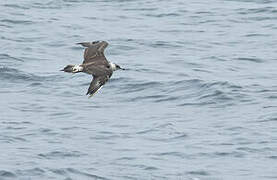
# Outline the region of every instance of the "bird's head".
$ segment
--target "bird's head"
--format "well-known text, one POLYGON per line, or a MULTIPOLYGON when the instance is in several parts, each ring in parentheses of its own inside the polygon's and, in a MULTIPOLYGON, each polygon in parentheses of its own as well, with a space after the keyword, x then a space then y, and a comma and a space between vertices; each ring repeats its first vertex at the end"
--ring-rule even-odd
POLYGON ((116 66, 116 70, 120 70, 118 69, 122 70, 126 70, 125 69, 120 67, 119 65, 115 64, 116 66))
POLYGON ((118 65, 114 63, 110 63, 111 68, 113 71, 120 70, 124 70, 126 69, 122 68, 118 65))

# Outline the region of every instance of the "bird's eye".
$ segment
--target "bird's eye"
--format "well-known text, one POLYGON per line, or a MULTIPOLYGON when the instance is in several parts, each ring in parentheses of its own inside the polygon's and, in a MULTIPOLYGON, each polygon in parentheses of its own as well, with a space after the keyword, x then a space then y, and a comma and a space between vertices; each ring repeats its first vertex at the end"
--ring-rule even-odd
POLYGON ((100 41, 93 41, 92 44, 95 44, 99 42, 100 41))

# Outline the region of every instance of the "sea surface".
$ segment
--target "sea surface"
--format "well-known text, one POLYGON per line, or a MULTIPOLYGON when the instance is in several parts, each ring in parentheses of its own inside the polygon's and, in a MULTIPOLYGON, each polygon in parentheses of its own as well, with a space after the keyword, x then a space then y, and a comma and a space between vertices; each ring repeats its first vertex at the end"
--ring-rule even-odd
POLYGON ((0 0, 0 180, 169 180, 277 180, 277 1, 272 0, 130 0, 0 0), (86 95, 92 76, 83 73, 71 74, 60 71, 67 64, 80 64, 83 60, 83 49, 76 42, 104 40, 110 43, 105 52, 108 60, 118 64, 128 70, 115 72, 109 82, 93 97, 89 99, 86 95))

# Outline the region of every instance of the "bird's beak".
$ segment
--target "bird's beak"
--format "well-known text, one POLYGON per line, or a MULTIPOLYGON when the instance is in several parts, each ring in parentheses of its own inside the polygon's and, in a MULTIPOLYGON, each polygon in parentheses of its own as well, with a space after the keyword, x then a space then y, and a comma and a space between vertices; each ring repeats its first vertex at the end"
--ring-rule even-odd
POLYGON ((121 70, 125 70, 127 69, 123 68, 120 67, 121 70))

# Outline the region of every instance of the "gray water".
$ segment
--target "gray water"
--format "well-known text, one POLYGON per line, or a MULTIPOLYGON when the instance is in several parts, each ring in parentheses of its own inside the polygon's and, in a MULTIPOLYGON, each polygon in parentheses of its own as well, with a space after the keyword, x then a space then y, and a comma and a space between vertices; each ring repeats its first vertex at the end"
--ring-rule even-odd
POLYGON ((172 1, 152 0, 47 0, 43 1, 29 0, 1 0, 0 5, 0 85, 0 179, 38 180, 36 179, 75 180, 95 179, 104 180, 200 180, 277 179, 277 6, 277 2, 272 0, 176 0, 172 1), (83 59, 83 48, 74 43, 95 40, 106 40, 110 44, 105 53, 108 60, 128 69, 127 71, 116 71, 109 82, 93 97, 89 99, 85 94, 92 78, 90 75, 78 73, 74 75, 58 71, 68 64, 80 64, 83 59))

